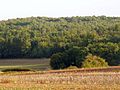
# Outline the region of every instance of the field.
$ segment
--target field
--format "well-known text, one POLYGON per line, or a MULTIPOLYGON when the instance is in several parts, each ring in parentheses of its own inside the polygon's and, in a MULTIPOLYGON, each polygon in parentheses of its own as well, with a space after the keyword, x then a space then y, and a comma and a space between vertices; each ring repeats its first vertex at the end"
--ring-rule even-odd
POLYGON ((16 59, 11 59, 6 60, 0 60, 0 70, 6 69, 9 68, 29 68, 37 71, 25 72, 4 72, 6 73, 0 72, 0 90, 120 90, 120 69, 119 65, 118 67, 98 68, 88 69, 78 69, 66 70, 68 69, 62 70, 50 70, 49 61, 49 59, 16 59))
POLYGON ((23 72, 5 73, 1 73, 0 76, 0 90, 120 90, 120 67, 110 67, 108 68, 102 68, 96 69, 98 68, 92 69, 84 69, 66 70, 53 70, 45 71, 27 72, 23 72))
POLYGON ((39 71, 45 70, 49 70, 50 68, 49 63, 49 59, 5 59, 3 60, 4 59, 0 60, 0 70, 1 70, 9 68, 26 68, 36 70, 41 70, 39 71))

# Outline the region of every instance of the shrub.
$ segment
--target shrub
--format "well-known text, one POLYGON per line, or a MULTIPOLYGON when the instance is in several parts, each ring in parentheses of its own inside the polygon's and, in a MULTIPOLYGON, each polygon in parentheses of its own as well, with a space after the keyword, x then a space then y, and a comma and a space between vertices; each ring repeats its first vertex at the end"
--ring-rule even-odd
POLYGON ((83 47, 79 47, 75 46, 72 48, 71 48, 68 50, 66 52, 68 56, 68 62, 72 63, 70 65, 74 66, 81 67, 83 61, 88 54, 88 52, 87 48, 83 47))
POLYGON ((16 72, 29 71, 34 71, 30 69, 20 68, 11 68, 9 69, 5 69, 1 71, 4 72, 16 72))
POLYGON ((76 66, 70 66, 65 69, 78 69, 78 67, 76 66))
POLYGON ((52 69, 61 69, 65 68, 69 66, 69 63, 66 58, 67 56, 67 54, 65 53, 57 53, 55 54, 54 54, 51 56, 50 65, 52 69))
POLYGON ((52 68, 53 69, 63 69, 68 67, 71 66, 81 67, 83 61, 88 54, 88 52, 87 48, 81 47, 77 47, 75 46, 67 50, 63 53, 58 53, 54 54, 51 56, 50 65, 52 68))
POLYGON ((97 56, 92 56, 94 55, 90 54, 89 55, 85 57, 87 58, 83 61, 82 66, 83 68, 87 68, 100 67, 107 67, 108 65, 107 61, 106 63, 104 59, 97 56))

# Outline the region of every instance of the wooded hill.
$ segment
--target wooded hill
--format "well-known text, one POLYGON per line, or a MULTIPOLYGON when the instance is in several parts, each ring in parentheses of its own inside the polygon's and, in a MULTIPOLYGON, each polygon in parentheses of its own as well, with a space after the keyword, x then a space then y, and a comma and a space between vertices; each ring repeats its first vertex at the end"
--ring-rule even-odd
POLYGON ((6 20, 8 21, 0 21, 0 58, 38 58, 49 57, 54 53, 58 52, 62 52, 74 46, 82 47, 86 47, 91 54, 99 56, 105 59, 109 62, 109 65, 119 65, 120 63, 120 17, 111 17, 101 16, 95 17, 97 16, 93 16, 81 17, 77 16, 75 17, 63 17, 59 18, 39 17, 21 18, 6 20))

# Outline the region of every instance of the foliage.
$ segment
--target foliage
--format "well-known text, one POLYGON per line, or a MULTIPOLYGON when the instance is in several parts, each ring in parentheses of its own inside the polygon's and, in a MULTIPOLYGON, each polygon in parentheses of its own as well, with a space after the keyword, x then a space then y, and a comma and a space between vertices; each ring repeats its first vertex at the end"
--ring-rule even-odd
POLYGON ((97 55, 107 60, 105 61, 108 62, 109 65, 118 65, 120 62, 118 59, 119 59, 119 54, 118 54, 120 49, 119 44, 115 43, 111 43, 110 42, 106 43, 97 43, 89 45, 88 47, 90 51, 90 53, 94 54, 92 55, 97 55))
POLYGON ((68 58, 68 62, 70 62, 70 65, 74 66, 81 67, 82 62, 85 58, 85 57, 88 53, 88 52, 87 48, 83 47, 79 47, 75 46, 73 47, 66 51, 66 52, 68 56, 67 60, 68 58))
POLYGON ((90 54, 89 55, 85 57, 87 58, 83 61, 82 66, 83 68, 87 68, 100 67, 107 67, 108 65, 107 61, 106 63, 104 59, 97 56, 92 56, 94 55, 90 54))
POLYGON ((88 53, 88 50, 86 48, 82 47, 75 47, 75 46, 71 48, 62 53, 57 53, 52 55, 50 62, 50 67, 51 65, 52 69, 61 69, 71 66, 81 67, 82 63, 85 58, 85 57, 88 53))
MULTIPOLYGON (((120 63, 120 59, 119 61, 120 55, 120 17, 111 17, 101 16, 95 17, 97 16, 93 16, 81 17, 77 16, 75 17, 62 17, 58 18, 38 17, 20 18, 14 19, 10 19, 6 21, 0 21, 0 58, 43 58, 47 57, 47 58, 54 54, 58 52, 63 52, 67 50, 71 47, 75 46, 87 48, 90 51, 88 52, 103 58, 107 61, 109 65, 119 65, 120 63)), ((78 64, 78 68, 79 66, 81 64, 78 64)))
POLYGON ((78 69, 78 67, 74 66, 70 66, 66 68, 64 69, 78 69))
POLYGON ((51 56, 50 65, 52 68, 53 69, 61 69, 65 68, 69 66, 69 63, 66 58, 68 56, 64 53, 57 53, 55 54, 54 54, 51 56))

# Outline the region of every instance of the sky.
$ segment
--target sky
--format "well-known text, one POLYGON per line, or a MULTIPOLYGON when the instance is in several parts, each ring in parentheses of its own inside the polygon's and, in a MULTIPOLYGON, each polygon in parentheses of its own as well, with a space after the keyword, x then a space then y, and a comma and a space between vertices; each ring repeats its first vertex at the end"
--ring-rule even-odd
POLYGON ((0 20, 4 20, 16 18, 22 18, 34 16, 35 17, 39 16, 56 17, 63 17, 80 16, 94 16, 92 15, 99 16, 103 15, 108 16, 120 16, 120 0, 0 0, 0 20))

